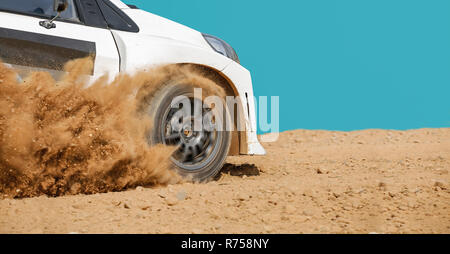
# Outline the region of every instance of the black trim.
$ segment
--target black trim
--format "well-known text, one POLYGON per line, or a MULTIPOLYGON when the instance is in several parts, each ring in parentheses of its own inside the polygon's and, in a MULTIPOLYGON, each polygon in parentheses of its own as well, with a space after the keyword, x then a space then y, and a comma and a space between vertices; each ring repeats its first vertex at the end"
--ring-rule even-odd
POLYGON ((135 22, 129 17, 120 9, 108 0, 96 0, 105 20, 108 25, 108 27, 111 29, 137 33, 139 32, 139 28, 135 22))
POLYGON ((67 61, 90 56, 95 59, 96 55, 96 46, 95 42, 85 41, 61 37, 47 35, 16 30, 4 28, 0 28, 0 58, 3 62, 11 64, 32 67, 43 68, 62 71, 64 66, 67 61))
POLYGON ((79 17, 85 25, 93 27, 108 29, 108 26, 104 18, 98 5, 96 0, 76 0, 75 3, 78 8, 79 12, 79 17))
POLYGON ((135 5, 127 4, 128 7, 132 9, 138 9, 140 8, 135 5))

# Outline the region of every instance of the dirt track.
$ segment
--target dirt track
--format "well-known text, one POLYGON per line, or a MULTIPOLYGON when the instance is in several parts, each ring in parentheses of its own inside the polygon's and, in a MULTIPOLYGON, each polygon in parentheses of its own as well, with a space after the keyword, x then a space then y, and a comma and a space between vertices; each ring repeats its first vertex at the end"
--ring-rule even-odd
POLYGON ((87 196, 82 195, 53 198, 42 197, 19 200, 0 200, 0 233, 228 233, 450 233, 450 174, 450 129, 425 129, 404 132, 375 130, 353 132, 297 131, 282 133, 278 142, 264 145, 269 155, 262 157, 231 157, 218 180, 205 185, 183 184, 151 189, 138 188, 127 192, 102 194, 87 196))

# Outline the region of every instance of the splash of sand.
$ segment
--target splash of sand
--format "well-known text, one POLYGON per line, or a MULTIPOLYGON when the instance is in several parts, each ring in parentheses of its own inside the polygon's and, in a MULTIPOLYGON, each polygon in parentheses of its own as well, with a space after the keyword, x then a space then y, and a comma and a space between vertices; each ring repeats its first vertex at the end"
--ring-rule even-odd
POLYGON ((33 72, 22 82, 18 82, 14 71, 0 63, 0 193, 5 197, 23 198, 42 195, 57 196, 69 194, 89 194, 123 190, 139 186, 162 185, 179 181, 179 176, 172 170, 169 158, 175 148, 160 145, 151 147, 147 144, 145 135, 151 126, 151 121, 144 113, 146 104, 151 98, 151 94, 168 81, 176 79, 205 89, 207 93, 224 94, 223 90, 212 82, 193 72, 189 66, 165 66, 131 76, 124 74, 118 75, 111 84, 107 83, 108 77, 104 76, 87 88, 85 74, 89 73, 93 66, 91 59, 82 59, 68 62, 65 67, 66 75, 59 81, 55 81, 48 72, 33 72), (139 90, 137 97, 134 93, 139 90))

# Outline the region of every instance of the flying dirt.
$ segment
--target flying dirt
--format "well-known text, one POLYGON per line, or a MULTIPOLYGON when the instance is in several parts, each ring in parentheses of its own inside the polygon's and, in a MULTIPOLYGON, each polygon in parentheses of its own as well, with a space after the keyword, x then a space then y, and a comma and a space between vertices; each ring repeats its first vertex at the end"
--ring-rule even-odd
POLYGON ((86 75, 91 72, 93 65, 91 59, 86 58, 68 62, 65 67, 66 74, 62 79, 57 81, 47 72, 33 72, 21 82, 17 80, 17 72, 0 63, 0 193, 3 197, 18 198, 46 195, 55 197, 70 194, 89 194, 123 190, 139 186, 163 185, 180 181, 180 177, 172 170, 169 158, 175 148, 161 145, 150 147, 146 140, 146 134, 152 126, 145 113, 145 103, 165 80, 176 77, 180 80, 187 80, 209 93, 222 94, 221 88, 215 87, 205 79, 191 71, 188 66, 164 66, 130 76, 125 74, 118 75, 109 85, 107 76, 103 76, 88 87, 86 75))
POLYGON ((348 132, 299 130, 281 133, 278 142, 263 144, 268 153, 264 156, 229 157, 218 178, 206 184, 195 184, 181 180, 171 167, 168 158, 174 148, 162 146, 151 147, 146 143, 145 134, 152 126, 145 113, 145 103, 167 78, 177 76, 217 94, 224 93, 187 67, 162 67, 132 75, 120 75, 109 85, 106 76, 85 89, 84 74, 93 66, 87 59, 67 63, 67 75, 57 82, 46 72, 34 72, 22 82, 18 82, 13 70, 0 65, 0 233, 288 233, 450 233, 450 174, 450 128, 403 131, 375 130, 348 132))

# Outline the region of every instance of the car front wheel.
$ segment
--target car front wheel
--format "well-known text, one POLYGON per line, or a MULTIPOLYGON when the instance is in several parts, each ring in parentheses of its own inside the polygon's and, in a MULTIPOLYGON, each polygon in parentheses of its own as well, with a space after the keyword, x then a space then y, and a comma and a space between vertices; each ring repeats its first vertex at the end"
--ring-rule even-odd
POLYGON ((149 145, 162 144, 177 147, 171 158, 171 160, 176 170, 184 177, 195 182, 204 182, 213 179, 220 171, 224 163, 229 151, 231 142, 231 134, 224 129, 211 127, 223 126, 229 114, 224 106, 221 112, 225 113, 220 117, 216 117, 211 114, 212 109, 207 106, 203 106, 203 102, 201 98, 194 98, 194 88, 188 84, 169 83, 157 91, 153 95, 148 106, 147 111, 152 121, 153 125, 148 134, 149 145), (200 129, 195 125, 200 123, 202 123, 200 129))

